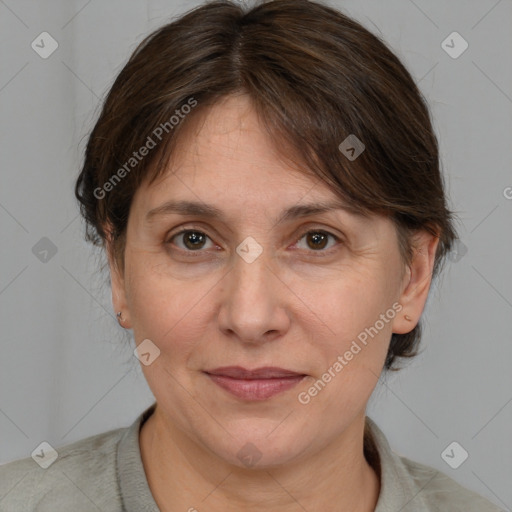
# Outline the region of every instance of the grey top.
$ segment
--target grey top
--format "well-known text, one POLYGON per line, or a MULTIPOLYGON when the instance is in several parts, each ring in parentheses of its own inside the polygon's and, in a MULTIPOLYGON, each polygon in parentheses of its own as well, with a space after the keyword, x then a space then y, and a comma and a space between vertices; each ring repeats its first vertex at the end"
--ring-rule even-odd
MULTIPOLYGON (((143 423, 154 411, 154 404, 140 415, 130 427, 113 430, 90 437, 57 449, 57 458, 44 470, 35 460, 45 461, 42 466, 51 461, 51 454, 44 445, 34 456, 14 461, 0 466, 0 512, 89 512, 93 511, 110 512, 159 512, 150 490, 142 463, 139 445, 139 432, 143 423)), ((444 474, 432 468, 399 456, 393 452, 383 433, 370 418, 366 416, 365 439, 365 456, 380 475, 381 489, 375 512, 422 512, 431 511, 498 512, 502 510, 474 492, 463 487, 444 474)))

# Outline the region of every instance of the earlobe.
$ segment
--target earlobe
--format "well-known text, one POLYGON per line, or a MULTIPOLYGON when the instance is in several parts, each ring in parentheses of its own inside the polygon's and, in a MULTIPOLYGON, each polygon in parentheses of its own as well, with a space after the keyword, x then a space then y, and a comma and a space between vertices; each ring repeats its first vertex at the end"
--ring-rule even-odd
POLYGON ((418 323, 426 303, 431 283, 436 251, 439 241, 439 237, 425 231, 421 231, 415 237, 414 243, 413 258, 404 275, 403 282, 403 288, 400 296, 399 301, 403 308, 400 315, 395 318, 393 324, 393 333, 400 334, 405 334, 411 331, 418 323))
POLYGON ((120 326, 126 329, 132 328, 130 327, 132 326, 125 325, 128 321, 129 320, 123 317, 123 313, 122 311, 118 311, 116 314, 116 317, 118 322, 120 326))
POLYGON ((132 328, 129 311, 126 299, 126 296, 124 288, 124 282, 117 277, 117 270, 111 270, 112 301, 117 320, 120 326, 126 329, 130 329, 132 328))

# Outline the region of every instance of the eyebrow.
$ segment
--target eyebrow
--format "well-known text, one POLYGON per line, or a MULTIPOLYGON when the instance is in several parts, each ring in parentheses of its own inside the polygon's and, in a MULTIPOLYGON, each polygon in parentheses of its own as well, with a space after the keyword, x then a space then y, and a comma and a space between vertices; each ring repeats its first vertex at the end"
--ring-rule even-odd
MULTIPOLYGON (((159 216, 174 214, 180 214, 186 216, 201 216, 225 221, 226 219, 224 212, 215 206, 204 203, 184 200, 176 201, 171 200, 164 203, 148 212, 145 217, 146 222, 150 222, 159 216)), ((332 200, 330 201, 318 201, 314 203, 295 205, 284 210, 277 219, 275 223, 282 223, 300 218, 338 210, 344 210, 353 215, 364 216, 364 214, 354 208, 347 205, 340 200, 332 200)))

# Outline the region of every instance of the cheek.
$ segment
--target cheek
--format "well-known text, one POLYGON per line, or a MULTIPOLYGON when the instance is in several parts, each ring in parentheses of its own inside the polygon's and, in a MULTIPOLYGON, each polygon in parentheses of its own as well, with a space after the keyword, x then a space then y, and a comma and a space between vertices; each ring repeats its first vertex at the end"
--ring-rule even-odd
POLYGON ((309 332, 312 345, 307 348, 303 356, 310 358, 316 353, 318 364, 314 364, 317 372, 310 377, 298 397, 299 403, 305 406, 298 411, 315 410, 318 415, 324 418, 324 428, 336 430, 339 426, 340 418, 350 418, 365 406, 379 379, 385 360, 391 335, 392 318, 396 313, 389 303, 389 298, 380 285, 371 280, 347 280, 325 287, 323 293, 315 295, 313 313, 309 313, 309 317, 300 319, 302 329, 309 332), (316 325, 322 337, 317 339, 311 331, 316 325), (383 314, 386 320, 381 320, 383 314))
MULTIPOLYGON (((340 363, 331 372, 345 377, 334 379, 338 381, 348 379, 355 387, 360 379, 369 379, 373 384, 380 373, 386 356, 392 332, 392 322, 397 313, 393 305, 394 296, 389 291, 390 287, 386 279, 378 279, 376 274, 360 274, 352 277, 346 276, 338 281, 325 286, 322 292, 311 296, 311 309, 314 314, 309 313, 309 319, 300 320, 302 326, 310 331, 315 324, 325 334, 321 345, 322 359, 328 371, 336 362, 340 363), (341 364, 338 357, 342 358, 341 364)), ((311 348, 318 351, 319 345, 311 348)))
POLYGON ((153 263, 149 257, 143 258, 131 265, 129 274, 130 278, 127 282, 127 299, 131 317, 135 339, 139 341, 147 338, 153 341, 164 354, 176 356, 181 353, 186 353, 200 337, 205 328, 203 324, 208 315, 208 311, 210 300, 209 291, 213 283, 209 284, 202 280, 181 280, 162 271, 161 265, 153 263))
POLYGON ((393 304, 393 294, 389 293, 389 287, 387 283, 376 275, 363 277, 358 274, 357 278, 351 278, 347 276, 324 287, 323 291, 314 295, 311 299, 312 308, 338 338, 344 340, 355 337, 366 328, 372 326, 393 304))

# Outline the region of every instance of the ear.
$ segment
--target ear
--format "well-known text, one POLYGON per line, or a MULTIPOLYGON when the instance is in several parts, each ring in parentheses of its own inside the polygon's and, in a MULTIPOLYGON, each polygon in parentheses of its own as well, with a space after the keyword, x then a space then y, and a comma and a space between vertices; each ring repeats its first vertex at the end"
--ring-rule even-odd
POLYGON ((436 251, 439 241, 439 237, 422 230, 417 233, 414 237, 414 246, 412 262, 407 267, 403 279, 402 290, 399 301, 403 308, 400 314, 394 317, 392 333, 405 334, 413 330, 420 318, 425 306, 427 300, 432 278, 432 274, 436 251), (406 320, 405 315, 409 316, 411 320, 406 320))
POLYGON ((131 321, 126 294, 124 274, 124 270, 120 268, 114 249, 113 234, 113 229, 110 224, 105 227, 106 239, 106 250, 110 272, 112 296, 112 301, 115 314, 121 311, 122 315, 118 320, 123 328, 128 329, 132 329, 131 321))

